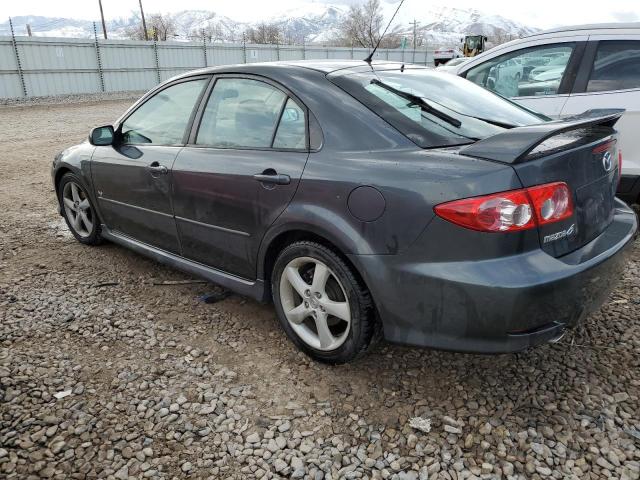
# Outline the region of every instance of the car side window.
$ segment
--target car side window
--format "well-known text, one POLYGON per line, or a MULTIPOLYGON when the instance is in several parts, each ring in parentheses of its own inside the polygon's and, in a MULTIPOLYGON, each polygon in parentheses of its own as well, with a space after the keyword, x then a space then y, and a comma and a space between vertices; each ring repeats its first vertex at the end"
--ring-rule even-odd
POLYGON ((179 83, 162 90, 147 100, 125 120, 121 127, 122 143, 127 144, 146 144, 169 145, 181 144, 189 121, 197 101, 205 85, 208 81, 206 78, 179 83))
POLYGON ((270 148, 282 109, 287 97, 282 91, 262 81, 240 78, 222 78, 217 80, 205 108, 197 135, 196 144, 222 148, 270 148))
POLYGON ((292 149, 306 149, 306 121, 304 111, 289 97, 282 113, 273 144, 273 148, 292 149))
POLYGON ((528 96, 541 96, 557 94, 564 74, 575 46, 574 42, 561 44, 544 45, 511 52, 491 59, 469 70, 466 76, 468 80, 508 98, 528 96))
POLYGON ((608 40, 599 42, 592 70, 587 86, 587 92, 596 92, 640 88, 640 41, 626 41, 608 40))

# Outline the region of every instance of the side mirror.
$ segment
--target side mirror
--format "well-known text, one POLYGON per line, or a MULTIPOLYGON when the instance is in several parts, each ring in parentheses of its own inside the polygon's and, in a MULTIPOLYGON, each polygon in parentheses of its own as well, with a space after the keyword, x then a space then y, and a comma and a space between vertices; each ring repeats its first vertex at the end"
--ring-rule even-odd
POLYGON ((113 144, 115 135, 113 126, 107 125, 93 128, 90 132, 89 137, 89 141, 92 145, 99 146, 107 146, 113 144))

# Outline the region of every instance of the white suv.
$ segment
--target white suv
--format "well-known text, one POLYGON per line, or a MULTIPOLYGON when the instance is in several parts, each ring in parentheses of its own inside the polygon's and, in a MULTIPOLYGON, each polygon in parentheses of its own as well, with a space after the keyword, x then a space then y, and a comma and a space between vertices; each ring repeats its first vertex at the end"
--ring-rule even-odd
POLYGON ((629 202, 640 202, 640 23, 628 24, 603 24, 566 27, 543 32, 498 46, 461 64, 455 73, 525 106, 554 118, 571 115, 595 108, 623 108, 627 111, 617 125, 620 132, 620 147, 623 154, 622 178, 617 195, 629 202))

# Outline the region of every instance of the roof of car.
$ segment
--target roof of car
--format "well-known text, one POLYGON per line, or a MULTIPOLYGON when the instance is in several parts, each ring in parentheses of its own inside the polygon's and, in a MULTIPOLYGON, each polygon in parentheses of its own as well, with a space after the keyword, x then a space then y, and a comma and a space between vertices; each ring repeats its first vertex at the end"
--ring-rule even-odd
POLYGON ((577 31, 611 29, 619 30, 624 29, 640 29, 640 22, 633 22, 631 23, 610 23, 590 24, 574 25, 564 26, 538 32, 530 36, 532 36, 553 33, 577 31))
MULTIPOLYGON (((280 67, 295 67, 318 71, 327 74, 339 71, 347 70, 356 71, 362 69, 379 68, 383 67, 388 68, 400 68, 403 62, 383 61, 373 61, 370 66, 363 60, 346 60, 331 59, 327 60, 299 60, 291 61, 261 62, 210 67, 188 72, 179 76, 189 76, 197 74, 232 72, 240 71, 245 72, 258 72, 280 67)), ((411 65, 412 68, 416 66, 411 65)))

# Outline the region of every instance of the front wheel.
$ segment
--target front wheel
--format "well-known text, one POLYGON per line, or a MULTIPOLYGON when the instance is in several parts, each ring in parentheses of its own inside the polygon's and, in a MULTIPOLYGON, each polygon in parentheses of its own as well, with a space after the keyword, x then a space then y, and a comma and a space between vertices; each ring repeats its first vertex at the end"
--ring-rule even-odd
POLYGON ((77 176, 71 173, 66 173, 61 179, 59 185, 59 193, 64 217, 69 229, 77 240, 82 243, 88 245, 97 245, 102 243, 101 230, 100 223, 94 207, 89 196, 77 176))
POLYGON ((280 322, 287 335, 298 348, 316 360, 335 364, 348 362, 366 350, 374 336, 375 320, 370 294, 349 265, 331 249, 313 242, 303 241, 291 244, 281 252, 275 263, 271 281, 273 299, 280 322))

